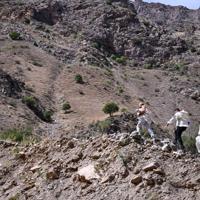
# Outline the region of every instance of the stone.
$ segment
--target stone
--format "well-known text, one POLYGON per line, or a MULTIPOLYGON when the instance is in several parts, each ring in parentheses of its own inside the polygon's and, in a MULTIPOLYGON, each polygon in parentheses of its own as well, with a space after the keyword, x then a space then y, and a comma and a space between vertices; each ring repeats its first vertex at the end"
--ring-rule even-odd
POLYGON ((94 152, 90 157, 95 160, 99 159, 101 156, 101 154, 97 152, 94 152))
POLYGON ((143 171, 144 171, 146 172, 151 171, 158 168, 160 166, 159 163, 155 162, 153 162, 143 167, 143 171))
POLYGON ((163 169, 159 168, 156 169, 155 170, 154 168, 153 173, 163 176, 165 176, 165 173, 163 169))
POLYGON ((170 144, 164 144, 161 149, 162 149, 163 152, 170 152, 172 150, 170 146, 170 144))
POLYGON ((37 165, 33 167, 29 170, 32 171, 33 173, 36 172, 39 168, 40 170, 41 166, 37 165))
POLYGON ((46 178, 49 180, 53 180, 58 179, 60 174, 59 171, 58 171, 53 168, 51 168, 51 170, 50 168, 46 174, 46 178))
POLYGON ((72 149, 75 147, 74 142, 73 141, 69 141, 67 144, 67 148, 72 149))
POLYGON ((78 170, 77 175, 78 173, 79 177, 84 177, 85 180, 97 179, 101 178, 100 177, 98 174, 94 164, 89 164, 91 165, 88 165, 79 169, 78 170))
POLYGON ((115 175, 113 174, 105 176, 104 176, 101 181, 101 183, 104 183, 111 182, 115 179, 115 175))
POLYGON ((17 159, 18 158, 24 160, 26 159, 26 155, 25 152, 22 151, 16 154, 17 159))
POLYGON ((134 175, 131 179, 131 183, 135 184, 136 185, 137 185, 142 182, 142 178, 143 179, 141 175, 134 175))

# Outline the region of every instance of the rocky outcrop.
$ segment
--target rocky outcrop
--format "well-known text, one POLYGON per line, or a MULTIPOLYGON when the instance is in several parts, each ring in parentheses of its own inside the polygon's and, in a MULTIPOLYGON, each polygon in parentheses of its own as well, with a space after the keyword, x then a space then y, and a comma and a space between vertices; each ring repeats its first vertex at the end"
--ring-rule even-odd
POLYGON ((0 144, 0 179, 1 177, 0 199, 15 197, 16 195, 21 199, 27 197, 31 200, 44 195, 52 200, 57 199, 104 199, 108 199, 113 198, 117 200, 126 199, 127 195, 131 199, 143 199, 151 197, 158 199, 162 199, 167 197, 173 199, 183 199, 190 200, 192 195, 198 199, 200 186, 199 183, 199 158, 195 157, 188 153, 184 155, 177 157, 173 153, 160 151, 162 147, 158 144, 156 149, 149 145, 141 145, 132 140, 125 146, 119 146, 120 140, 115 140, 105 135, 94 137, 87 140, 83 139, 71 139, 64 137, 54 140, 45 140, 33 146, 29 145, 25 147, 18 145, 16 149, 20 149, 20 153, 21 157, 17 156, 13 158, 13 154, 20 154, 13 150, 14 146, 7 146, 5 151, 5 147, 0 144), (83 155, 78 159, 71 159, 72 155, 79 155, 83 155), (94 154, 101 155, 94 159, 90 156, 94 154), (7 162, 3 162, 6 158, 7 162))
POLYGON ((22 94, 22 92, 24 88, 24 83, 21 82, 13 78, 8 74, 2 70, 0 68, 0 94, 3 95, 10 97, 17 98, 19 98, 22 94))

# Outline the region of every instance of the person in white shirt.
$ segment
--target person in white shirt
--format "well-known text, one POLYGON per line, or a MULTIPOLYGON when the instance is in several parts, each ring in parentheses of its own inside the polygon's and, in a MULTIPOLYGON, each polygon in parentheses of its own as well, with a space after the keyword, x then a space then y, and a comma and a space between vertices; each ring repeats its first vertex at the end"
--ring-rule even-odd
POLYGON ((199 129, 198 136, 196 138, 196 147, 199 154, 200 152, 200 127, 199 125, 199 129))
POLYGON ((173 117, 167 122, 167 126, 172 123, 176 122, 176 126, 175 135, 174 144, 175 144, 177 148, 179 143, 181 150, 185 151, 185 148, 183 144, 182 137, 182 133, 189 127, 190 123, 188 111, 187 113, 185 110, 180 110, 178 107, 176 110, 175 108, 175 113, 173 117))

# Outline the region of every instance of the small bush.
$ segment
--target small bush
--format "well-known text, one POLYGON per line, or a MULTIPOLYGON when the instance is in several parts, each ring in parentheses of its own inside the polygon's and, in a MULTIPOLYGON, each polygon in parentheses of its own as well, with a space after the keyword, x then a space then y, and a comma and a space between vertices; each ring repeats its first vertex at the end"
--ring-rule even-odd
POLYGON ((107 103, 103 108, 104 109, 102 109, 105 114, 109 114, 110 116, 114 115, 112 114, 119 111, 119 109, 118 105, 114 102, 109 102, 111 103, 107 103))
POLYGON ((107 119, 103 121, 99 121, 97 124, 97 126, 100 132, 104 133, 107 132, 110 127, 112 123, 110 119, 107 119))
POLYGON ((10 33, 9 34, 10 38, 13 40, 20 40, 20 33, 16 32, 12 32, 10 33))
POLYGON ((48 122, 52 122, 52 118, 53 112, 49 110, 45 110, 43 113, 44 121, 48 122))
POLYGON ((0 139, 5 140, 10 140, 16 142, 21 142, 30 140, 32 133, 32 129, 28 128, 24 129, 11 129, 4 132, 0 133, 0 139))
POLYGON ((112 55, 111 58, 117 62, 117 63, 125 65, 126 63, 126 59, 127 61, 126 57, 117 55, 112 55))
POLYGON ((145 65, 144 63, 144 68, 147 69, 152 69, 153 67, 154 66, 150 63, 146 63, 145 65))
POLYGON ((36 101, 34 97, 32 96, 26 96, 22 98, 22 102, 26 104, 27 106, 32 108, 36 106, 36 101))
POLYGON ((84 82, 82 76, 79 74, 78 73, 75 77, 75 79, 76 83, 81 84, 85 83, 84 82))
POLYGON ((196 138, 193 136, 184 135, 183 138, 183 142, 186 149, 186 151, 188 151, 195 154, 197 152, 196 145, 196 138))
POLYGON ((127 113, 128 111, 128 109, 126 108, 122 108, 121 111, 123 113, 127 113))
POLYGON ((66 111, 71 109, 71 104, 70 106, 69 102, 65 102, 62 107, 63 110, 66 111))

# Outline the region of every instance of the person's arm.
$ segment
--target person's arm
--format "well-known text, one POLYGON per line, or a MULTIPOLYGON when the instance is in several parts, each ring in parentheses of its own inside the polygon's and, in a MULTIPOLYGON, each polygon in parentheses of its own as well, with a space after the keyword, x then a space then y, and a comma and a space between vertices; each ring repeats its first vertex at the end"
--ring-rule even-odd
POLYGON ((170 125, 170 124, 174 123, 176 118, 175 119, 175 115, 168 121, 166 126, 170 125))

